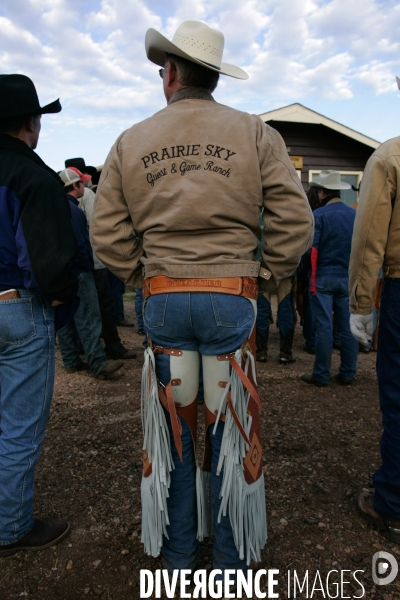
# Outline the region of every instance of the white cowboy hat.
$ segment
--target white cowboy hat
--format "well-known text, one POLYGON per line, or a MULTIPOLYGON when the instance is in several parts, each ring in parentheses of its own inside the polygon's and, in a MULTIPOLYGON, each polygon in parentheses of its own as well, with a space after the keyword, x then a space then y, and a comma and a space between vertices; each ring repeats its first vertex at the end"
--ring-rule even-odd
POLYGON ((248 79, 248 75, 245 71, 238 67, 230 64, 221 62, 224 46, 224 35, 219 31, 214 29, 199 21, 185 21, 177 29, 171 42, 156 30, 152 28, 148 29, 146 33, 145 44, 146 53, 149 60, 158 65, 164 67, 166 60, 165 53, 173 54, 179 56, 225 75, 240 79, 248 79))
POLYGON ((351 189, 351 185, 345 182, 341 182, 341 175, 338 171, 332 170, 324 170, 319 173, 318 179, 309 183, 310 187, 319 187, 330 190, 340 190, 351 189))

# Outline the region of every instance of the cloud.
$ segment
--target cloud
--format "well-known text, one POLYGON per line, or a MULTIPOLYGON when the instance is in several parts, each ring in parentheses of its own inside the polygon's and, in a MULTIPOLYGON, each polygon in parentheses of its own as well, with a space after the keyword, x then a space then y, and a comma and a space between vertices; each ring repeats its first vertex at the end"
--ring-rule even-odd
POLYGON ((251 74, 248 82, 239 82, 227 77, 221 79, 215 95, 218 100, 241 109, 260 113, 288 103, 317 99, 329 102, 352 102, 357 94, 389 95, 395 92, 394 74, 400 74, 400 6, 395 0, 365 0, 361 6, 358 0, 196 0, 190 3, 180 0, 172 0, 167 5, 160 0, 3 0, 0 7, 0 72, 20 72, 28 75, 35 81, 41 101, 48 102, 60 95, 64 108, 57 121, 65 132, 65 139, 71 139, 70 129, 78 125, 97 139, 93 153, 106 155, 110 139, 104 132, 116 131, 157 111, 165 104, 156 66, 145 59, 144 34, 152 26, 171 39, 180 21, 197 18, 221 30, 225 36, 224 61, 242 66, 251 74), (105 137, 103 143, 96 127, 100 127, 105 137))

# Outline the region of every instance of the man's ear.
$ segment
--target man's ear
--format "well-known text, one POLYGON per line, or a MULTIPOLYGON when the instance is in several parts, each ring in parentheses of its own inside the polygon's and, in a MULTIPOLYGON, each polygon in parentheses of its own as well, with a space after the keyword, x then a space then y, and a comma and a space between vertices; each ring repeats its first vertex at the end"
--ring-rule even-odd
POLYGON ((177 82, 178 75, 175 66, 172 62, 168 62, 167 69, 166 78, 167 76, 167 85, 170 86, 177 82))
POLYGON ((28 132, 33 132, 34 130, 34 117, 30 116, 25 119, 25 127, 28 132))

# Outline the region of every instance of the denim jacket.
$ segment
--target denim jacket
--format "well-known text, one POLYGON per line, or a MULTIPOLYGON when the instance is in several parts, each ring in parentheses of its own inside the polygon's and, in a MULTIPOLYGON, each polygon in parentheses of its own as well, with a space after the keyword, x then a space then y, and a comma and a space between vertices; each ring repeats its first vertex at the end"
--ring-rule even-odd
POLYGON ((316 251, 316 276, 333 276, 343 278, 347 278, 350 257, 352 237, 356 211, 343 203, 339 198, 333 198, 324 206, 314 211, 315 227, 313 246, 316 251))

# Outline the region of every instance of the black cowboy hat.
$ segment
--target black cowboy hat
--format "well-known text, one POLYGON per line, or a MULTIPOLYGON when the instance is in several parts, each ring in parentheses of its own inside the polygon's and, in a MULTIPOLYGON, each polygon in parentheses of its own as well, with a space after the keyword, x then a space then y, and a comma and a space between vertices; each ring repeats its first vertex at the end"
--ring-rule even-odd
POLYGON ((65 159, 65 167, 67 168, 72 166, 75 167, 81 171, 82 173, 86 173, 92 175, 92 178, 100 174, 98 172, 95 166, 86 166, 84 158, 80 157, 76 158, 65 159))
POLYGON ((0 75, 0 119, 10 117, 28 115, 36 115, 50 113, 57 113, 61 111, 61 106, 59 99, 41 108, 38 97, 33 81, 29 77, 19 74, 10 74, 8 75, 0 75))

